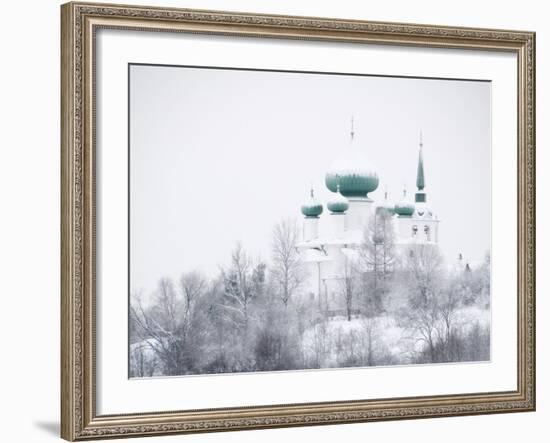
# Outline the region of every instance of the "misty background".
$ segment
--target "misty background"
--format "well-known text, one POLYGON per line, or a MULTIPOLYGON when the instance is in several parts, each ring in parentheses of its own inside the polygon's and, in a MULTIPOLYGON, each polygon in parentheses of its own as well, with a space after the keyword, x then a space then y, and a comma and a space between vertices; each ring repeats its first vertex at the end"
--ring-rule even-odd
POLYGON ((231 251, 238 240, 254 256, 269 259, 272 226, 282 218, 294 216, 301 219, 300 208, 312 185, 320 202, 325 203, 330 193, 323 183, 326 170, 349 144, 350 117, 355 119, 355 144, 365 150, 380 178, 380 187, 370 196, 380 203, 387 186, 390 202, 400 201, 405 184, 411 199, 415 190, 419 132, 423 133, 427 201, 441 220, 439 236, 441 250, 448 261, 456 259, 459 252, 470 262, 481 262, 490 247, 490 86, 489 82, 273 72, 131 65, 130 73, 130 290, 147 295, 155 288, 160 277, 178 277, 183 271, 198 270, 212 277, 229 262, 231 251))

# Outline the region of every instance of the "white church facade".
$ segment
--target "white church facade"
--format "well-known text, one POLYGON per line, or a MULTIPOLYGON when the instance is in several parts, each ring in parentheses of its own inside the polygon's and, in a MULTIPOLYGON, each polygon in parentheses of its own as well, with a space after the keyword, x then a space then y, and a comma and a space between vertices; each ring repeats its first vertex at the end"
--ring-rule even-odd
POLYGON ((384 219, 390 222, 393 233, 393 243, 398 254, 402 253, 415 244, 437 244, 439 240, 439 219, 428 203, 425 188, 423 149, 422 136, 419 145, 419 154, 417 167, 416 192, 412 198, 404 189, 401 201, 394 204, 389 203, 386 191, 384 200, 380 202, 375 201, 368 195, 377 189, 380 181, 377 172, 371 167, 360 148, 354 144, 353 122, 352 121, 351 142, 346 152, 331 165, 325 175, 325 186, 333 193, 325 205, 317 200, 312 189, 308 200, 300 207, 303 217, 302 240, 297 246, 302 261, 307 269, 309 276, 305 290, 311 297, 330 305, 337 305, 337 300, 342 298, 334 295, 342 290, 342 283, 350 264, 358 259, 360 249, 364 243, 365 231, 370 223, 378 216, 384 213, 384 219))

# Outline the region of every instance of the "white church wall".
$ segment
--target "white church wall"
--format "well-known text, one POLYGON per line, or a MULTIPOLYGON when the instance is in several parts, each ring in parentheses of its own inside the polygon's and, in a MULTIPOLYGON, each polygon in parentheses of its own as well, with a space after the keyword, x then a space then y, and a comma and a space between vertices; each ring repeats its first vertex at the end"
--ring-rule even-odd
POLYGON ((303 241, 310 241, 318 238, 319 234, 319 218, 309 217, 305 217, 303 223, 303 231, 302 233, 303 237, 303 241))
POLYGON ((338 239, 342 238, 348 228, 347 223, 346 215, 342 213, 333 213, 328 216, 328 220, 330 225, 330 237, 328 238, 338 239))
POLYGON ((396 222, 397 243, 418 242, 422 243, 425 242, 429 242, 438 243, 439 237, 438 229, 439 221, 431 219, 426 219, 414 217, 397 217, 396 222))
POLYGON ((365 198, 350 198, 349 201, 350 206, 346 214, 347 219, 347 223, 348 229, 352 230, 359 229, 363 229, 366 225, 373 211, 373 207, 374 203, 373 200, 365 198))

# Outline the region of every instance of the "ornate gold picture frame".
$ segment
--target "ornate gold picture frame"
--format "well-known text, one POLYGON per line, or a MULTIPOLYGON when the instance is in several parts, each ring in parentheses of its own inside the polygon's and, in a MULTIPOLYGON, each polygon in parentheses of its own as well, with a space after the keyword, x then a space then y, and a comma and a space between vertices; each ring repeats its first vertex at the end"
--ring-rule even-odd
POLYGON ((535 411, 535 34, 531 32, 462 28, 443 26, 371 22, 337 19, 298 17, 70 2, 61 7, 61 79, 62 83, 61 146, 62 171, 61 182, 61 289, 61 436, 70 441, 90 439, 283 427, 528 411, 535 411), (265 405, 249 405, 242 407, 207 408, 177 411, 163 410, 145 413, 129 410, 116 415, 98 415, 97 410, 96 332, 96 252, 99 245, 96 233, 97 181, 101 179, 96 168, 96 53, 96 33, 101 29, 276 39, 286 41, 309 41, 385 45, 410 48, 465 49, 514 54, 517 60, 517 389, 504 391, 371 399, 265 405))

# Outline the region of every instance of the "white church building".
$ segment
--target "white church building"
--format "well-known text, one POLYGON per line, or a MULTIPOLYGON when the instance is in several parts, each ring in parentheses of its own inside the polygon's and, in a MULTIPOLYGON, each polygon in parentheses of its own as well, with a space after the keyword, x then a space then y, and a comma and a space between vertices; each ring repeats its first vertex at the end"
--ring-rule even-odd
POLYGON ((349 262, 358 259, 358 251, 364 241, 364 234, 369 222, 375 215, 385 211, 393 226, 395 246, 398 252, 406 250, 408 246, 415 244, 437 244, 439 239, 439 225, 440 221, 428 204, 425 184, 422 135, 420 138, 416 185, 417 190, 413 199, 404 189, 401 201, 394 204, 389 203, 386 192, 384 201, 376 202, 369 195, 379 187, 379 176, 366 159, 363 151, 354 142, 353 119, 352 121, 351 140, 348 147, 341 157, 335 160, 326 173, 325 178, 325 185, 332 193, 331 198, 324 205, 316 199, 312 189, 308 199, 301 207, 303 218, 302 240, 297 246, 301 258, 307 269, 309 277, 305 290, 310 296, 331 305, 337 305, 335 294, 341 290, 343 280, 349 262))

